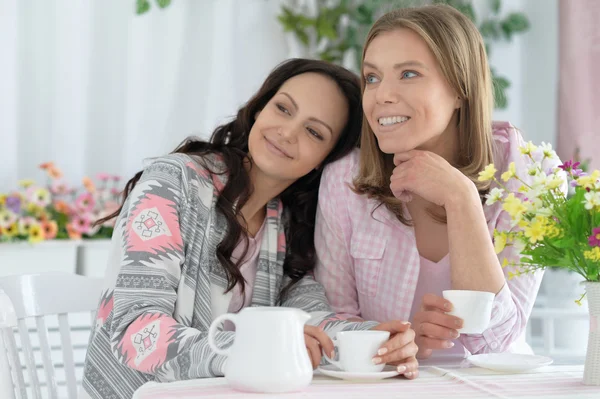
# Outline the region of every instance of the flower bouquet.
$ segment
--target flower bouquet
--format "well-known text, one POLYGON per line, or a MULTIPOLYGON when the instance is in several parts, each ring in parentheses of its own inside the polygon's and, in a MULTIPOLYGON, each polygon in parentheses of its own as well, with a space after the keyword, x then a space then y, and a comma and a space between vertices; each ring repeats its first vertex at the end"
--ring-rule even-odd
POLYGON ((544 169, 544 160, 558 160, 556 154, 547 143, 538 148, 530 142, 519 149, 522 155, 530 159, 528 171, 518 172, 513 162, 498 180, 494 165, 489 165, 478 175, 481 181, 493 180, 497 184, 487 196, 487 206, 500 202, 511 219, 511 229, 494 231, 494 245, 498 254, 508 245, 516 245, 521 255, 519 259, 503 259, 503 267, 510 266, 509 278, 547 268, 569 270, 583 276, 586 293, 577 301, 581 305, 581 300, 587 293, 590 318, 590 330, 584 375, 584 385, 600 385, 600 177, 600 171, 595 170, 588 174, 583 172, 579 162, 568 161, 556 167, 544 169), (508 190, 508 184, 519 189, 508 190), (527 176, 519 175, 527 172, 527 176))
POLYGON ((71 187, 64 181, 62 171, 52 163, 44 163, 39 167, 47 173, 47 184, 38 186, 33 180, 23 180, 19 182, 19 189, 8 194, 0 194, 0 243, 5 242, 28 241, 32 243, 55 239, 88 239, 111 238, 114 226, 114 220, 95 227, 95 221, 112 213, 118 209, 120 192, 118 186, 121 178, 102 173, 97 176, 98 184, 96 184, 88 177, 83 178, 82 187, 71 187))

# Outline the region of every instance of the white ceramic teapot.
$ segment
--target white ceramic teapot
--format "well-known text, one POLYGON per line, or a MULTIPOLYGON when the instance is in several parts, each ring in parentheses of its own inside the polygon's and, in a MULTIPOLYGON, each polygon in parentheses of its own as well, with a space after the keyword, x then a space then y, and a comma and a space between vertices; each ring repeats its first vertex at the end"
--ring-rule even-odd
POLYGON ((305 346, 304 333, 304 325, 310 318, 309 314, 299 309, 280 307, 246 307, 237 314, 225 314, 215 319, 209 328, 208 343, 217 354, 228 356, 224 366, 225 377, 234 389, 250 392, 275 393, 300 391, 311 383, 313 374, 312 366, 305 346), (233 322, 236 327, 234 342, 228 349, 217 348, 214 337, 218 327, 226 320, 233 322))

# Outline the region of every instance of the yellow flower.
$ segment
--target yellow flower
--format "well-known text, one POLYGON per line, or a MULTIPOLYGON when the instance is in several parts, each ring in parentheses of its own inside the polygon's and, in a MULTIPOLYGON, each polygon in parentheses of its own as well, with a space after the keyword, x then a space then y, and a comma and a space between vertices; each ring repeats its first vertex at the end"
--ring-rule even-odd
POLYGON ((31 202, 35 204, 39 207, 43 208, 47 206, 51 203, 51 197, 50 193, 47 189, 43 188, 41 188, 34 191, 31 197, 31 202))
POLYGON ((478 180, 481 181, 488 181, 493 179, 497 171, 494 165, 495 164, 488 164, 483 171, 479 172, 479 175, 478 180))
POLYGON ((539 241, 543 240, 546 233, 546 228, 547 222, 545 218, 540 218, 536 217, 535 219, 524 228, 524 235, 528 238, 530 243, 534 244, 539 241))
POLYGON ((523 214, 527 209, 523 203, 520 199, 515 197, 514 193, 510 193, 505 199, 503 205, 503 209, 508 212, 512 219, 516 222, 520 221, 523 214))
POLYGON ((31 217, 25 217, 21 219, 20 219, 18 223, 18 226, 19 234, 25 236, 29 234, 30 227, 35 224, 36 224, 35 219, 31 217))
POLYGON ((565 181, 558 176, 555 176, 553 177, 547 181, 547 188, 550 190, 557 188, 559 188, 564 182, 565 181))
POLYGON ((18 182, 19 186, 24 187, 22 188, 27 188, 35 184, 35 181, 31 179, 23 179, 18 182))
POLYGON ((584 252, 583 254, 585 259, 591 260, 594 261, 600 261, 600 247, 594 247, 593 249, 585 251, 584 252))
POLYGON ((5 228, 11 225, 17 220, 17 216, 12 212, 8 210, 3 210, 1 211, 0 212, 0 227, 5 228))
POLYGON ((34 203, 28 203, 26 207, 27 212, 38 217, 43 213, 44 213, 44 209, 36 204, 34 203))
POLYGON ((35 223, 30 226, 29 231, 29 242, 34 243, 36 243, 44 240, 45 239, 44 232, 40 224, 35 223))
POLYGON ((587 189, 592 189, 594 186, 596 182, 600 177, 600 171, 596 170, 595 170, 589 175, 580 177, 577 179, 578 185, 583 187, 587 189))
POLYGON ((520 147, 519 149, 522 155, 532 155, 532 153, 538 148, 530 141, 524 146, 526 147, 520 147))
POLYGON ((585 201, 581 202, 584 203, 585 209, 590 210, 594 209, 595 208, 600 208, 600 192, 588 192, 584 194, 585 201))
POLYGON ((0 228, 1 234, 6 236, 10 238, 16 236, 19 232, 18 224, 15 222, 5 228, 0 228))
POLYGON ((516 167, 514 162, 511 162, 509 165, 508 171, 504 172, 501 177, 504 182, 506 182, 512 178, 516 176, 516 167))
POLYGON ((506 246, 508 235, 506 232, 495 232, 494 235, 494 246, 496 254, 498 254, 502 252, 506 246))
POLYGON ((0 194, 0 207, 5 205, 7 197, 9 197, 5 194, 0 194))

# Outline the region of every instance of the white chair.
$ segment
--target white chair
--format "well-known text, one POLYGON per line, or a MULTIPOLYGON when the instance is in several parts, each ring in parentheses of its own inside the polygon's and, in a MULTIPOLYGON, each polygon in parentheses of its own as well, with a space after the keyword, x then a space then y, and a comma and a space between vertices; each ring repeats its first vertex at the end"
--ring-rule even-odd
POLYGON ((85 312, 91 314, 91 318, 86 317, 87 328, 93 328, 94 316, 102 288, 102 279, 85 277, 80 275, 61 273, 41 274, 0 277, 0 299, 0 385, 0 399, 27 398, 26 376, 29 383, 29 390, 35 399, 49 398, 58 399, 56 369, 64 369, 68 398, 77 399, 77 385, 70 325, 67 314, 85 312), (60 339, 58 345, 51 346, 46 321, 46 316, 57 316, 60 339), (52 349, 60 350, 62 365, 52 361, 52 349), (45 383, 41 384, 37 371, 40 362, 44 371, 45 383), (20 345, 25 366, 21 363, 16 338, 20 338, 20 345), (32 335, 39 344, 39 354, 32 344, 32 335), (42 385, 47 387, 47 395, 42 395, 42 385), (40 355, 41 361, 36 362, 36 355, 40 355))

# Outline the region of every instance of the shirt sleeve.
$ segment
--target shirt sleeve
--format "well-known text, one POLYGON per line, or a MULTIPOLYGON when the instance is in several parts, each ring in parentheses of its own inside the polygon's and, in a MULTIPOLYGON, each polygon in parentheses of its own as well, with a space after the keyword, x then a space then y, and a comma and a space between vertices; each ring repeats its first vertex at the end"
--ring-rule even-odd
POLYGON ((345 193, 343 169, 334 164, 327 167, 324 172, 321 180, 316 218, 315 235, 315 244, 317 256, 317 265, 315 271, 315 279, 323 285, 328 300, 335 312, 349 316, 356 317, 361 315, 356 286, 353 263, 344 234, 342 223, 349 223, 347 212, 344 207, 344 197, 348 195, 345 193), (330 166, 336 166, 335 170, 330 166))
MULTIPOLYGON (((225 357, 216 354, 210 347, 207 340, 208 332, 192 328, 177 321, 174 317, 182 266, 185 259, 185 245, 179 221, 190 216, 183 188, 181 169, 177 172, 178 165, 167 162, 156 161, 145 170, 139 182, 132 191, 120 217, 123 227, 115 231, 113 242, 120 254, 122 259, 113 295, 114 304, 112 321, 108 327, 113 355, 123 364, 138 371, 152 375, 159 381, 166 381, 221 376, 225 357)), ((217 344, 221 347, 231 344, 235 333, 221 331, 216 334, 217 344)), ((206 179, 206 184, 212 186, 210 179, 206 179)))

